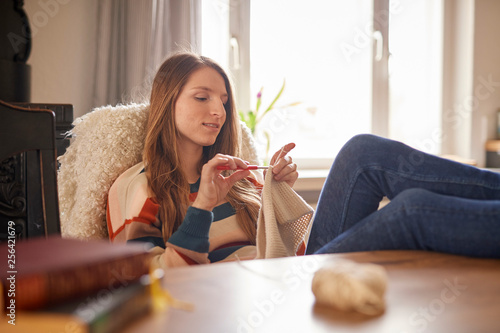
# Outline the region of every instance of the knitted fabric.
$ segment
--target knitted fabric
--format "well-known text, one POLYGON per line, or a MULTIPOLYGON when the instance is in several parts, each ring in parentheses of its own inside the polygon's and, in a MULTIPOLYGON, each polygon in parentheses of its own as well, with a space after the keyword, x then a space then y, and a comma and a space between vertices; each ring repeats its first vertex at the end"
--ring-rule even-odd
POLYGON ((284 257, 296 255, 298 248, 305 240, 313 215, 314 211, 287 183, 275 181, 272 172, 272 167, 268 168, 262 193, 262 205, 257 224, 257 254, 256 259, 284 257))
MULTIPOLYGON (((62 236, 81 239, 96 239, 108 237, 106 221, 106 206, 109 189, 118 176, 141 161, 145 137, 145 131, 149 106, 148 104, 127 104, 129 105, 106 106, 97 108, 74 121, 74 129, 69 133, 73 136, 72 141, 65 154, 59 158, 60 166, 58 177, 58 186, 62 236)), ((259 164, 253 138, 247 126, 242 123, 242 157, 253 164, 259 164)))

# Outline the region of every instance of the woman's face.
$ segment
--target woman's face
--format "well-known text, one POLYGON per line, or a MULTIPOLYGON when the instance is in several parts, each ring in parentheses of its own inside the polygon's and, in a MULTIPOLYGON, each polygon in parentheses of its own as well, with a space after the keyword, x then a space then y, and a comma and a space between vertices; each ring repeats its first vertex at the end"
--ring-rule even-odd
POLYGON ((192 73, 181 91, 175 104, 175 124, 180 136, 178 142, 180 150, 213 145, 226 119, 226 115, 224 104, 228 102, 228 97, 223 77, 217 71, 210 67, 202 67, 192 73))

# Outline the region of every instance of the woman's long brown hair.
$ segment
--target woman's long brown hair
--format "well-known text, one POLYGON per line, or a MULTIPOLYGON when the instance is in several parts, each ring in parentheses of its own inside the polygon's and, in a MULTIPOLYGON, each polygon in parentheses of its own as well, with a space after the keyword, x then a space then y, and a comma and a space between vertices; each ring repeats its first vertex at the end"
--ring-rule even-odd
MULTIPOLYGON (((178 132, 175 126, 175 117, 174 106, 181 91, 192 73, 198 69, 207 66, 213 68, 223 77, 229 99, 225 105, 226 115, 226 120, 214 144, 203 148, 203 157, 198 167, 200 172, 203 165, 218 153, 240 156, 241 138, 240 133, 241 129, 237 115, 231 85, 228 77, 222 68, 211 59, 188 52, 182 52, 169 57, 160 67, 153 81, 143 157, 149 186, 157 202, 160 206, 159 215, 163 228, 163 237, 166 242, 183 221, 187 209, 189 205, 189 184, 181 167, 177 145, 178 132)), ((227 199, 235 209, 237 221, 248 237, 251 242, 255 244, 256 234, 256 222, 260 206, 260 198, 256 189, 248 180, 245 179, 236 183, 228 193, 227 199)))

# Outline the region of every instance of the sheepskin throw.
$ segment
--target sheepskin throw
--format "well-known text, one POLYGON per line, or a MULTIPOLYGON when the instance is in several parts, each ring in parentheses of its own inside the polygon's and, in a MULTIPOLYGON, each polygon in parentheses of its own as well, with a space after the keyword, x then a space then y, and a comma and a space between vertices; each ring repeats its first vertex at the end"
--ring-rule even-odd
POLYGON ((272 172, 272 167, 268 168, 262 193, 262 206, 260 210, 257 225, 257 240, 256 238, 257 252, 256 259, 285 257, 288 256, 295 256, 300 246, 305 240, 314 212, 313 208, 306 203, 286 182, 281 182, 275 181, 272 172))
MULTIPOLYGON (((81 239, 94 239, 107 238, 106 213, 106 207, 108 191, 118 176, 129 168, 141 161, 145 135, 145 129, 149 107, 149 104, 130 104, 96 108, 91 112, 75 120, 73 124, 72 141, 65 154, 59 158, 60 166, 58 177, 58 186, 62 236, 81 239)), ((258 160, 253 138, 248 128, 242 122, 242 158, 256 164, 258 160)))

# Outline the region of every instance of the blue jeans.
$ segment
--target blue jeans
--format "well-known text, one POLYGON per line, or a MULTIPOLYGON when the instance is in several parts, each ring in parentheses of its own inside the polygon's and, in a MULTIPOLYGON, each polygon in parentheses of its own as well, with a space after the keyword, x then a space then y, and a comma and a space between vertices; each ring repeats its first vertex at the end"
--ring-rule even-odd
POLYGON ((319 198, 306 254, 400 249, 436 251, 469 256, 500 258, 500 174, 457 163, 418 151, 398 142, 371 135, 358 135, 351 139, 340 151, 329 173, 319 198), (383 197, 390 198, 390 203, 378 210, 379 204, 383 197))

